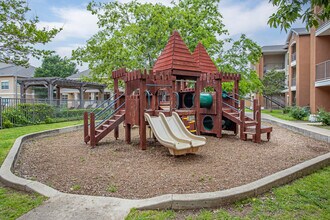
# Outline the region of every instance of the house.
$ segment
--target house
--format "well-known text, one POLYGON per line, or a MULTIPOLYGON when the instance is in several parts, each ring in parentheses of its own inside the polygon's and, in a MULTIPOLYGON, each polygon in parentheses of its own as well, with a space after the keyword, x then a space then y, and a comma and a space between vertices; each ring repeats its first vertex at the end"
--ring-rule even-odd
MULTIPOLYGON (((34 76, 35 67, 31 66, 27 67, 17 66, 13 64, 9 64, 3 63, 0 62, 0 97, 3 98, 20 98, 20 85, 18 84, 18 80, 26 78, 29 78, 34 76)), ((33 99, 34 97, 34 92, 31 88, 27 91, 27 95, 26 98, 29 99, 33 99)))
MULTIPOLYGON (((96 101, 106 100, 106 99, 110 98, 111 92, 109 89, 105 89, 104 92, 101 97, 100 91, 96 89, 89 89, 84 92, 84 99, 86 100, 90 100, 91 102, 96 101), (104 98, 103 96, 104 94, 104 98)), ((60 97, 64 100, 78 100, 79 98, 79 91, 78 91, 74 89, 62 89, 61 92, 62 97, 60 97)), ((81 80, 85 77, 88 77, 90 73, 90 71, 88 68, 87 70, 80 72, 79 72, 68 77, 67 78, 67 79, 74 80, 81 80)))
MULTIPOLYGON (((284 45, 276 45, 266 46, 262 48, 262 56, 255 68, 260 78, 264 76, 270 68, 281 69, 285 71, 287 77, 286 84, 286 89, 282 91, 282 101, 288 106, 306 106, 310 107, 312 113, 316 113, 318 109, 323 108, 328 111, 330 111, 330 28, 330 21, 322 23, 318 28, 313 28, 309 31, 304 28, 294 28, 290 30, 284 45)), ((265 108, 265 97, 260 96, 259 99, 265 108)))

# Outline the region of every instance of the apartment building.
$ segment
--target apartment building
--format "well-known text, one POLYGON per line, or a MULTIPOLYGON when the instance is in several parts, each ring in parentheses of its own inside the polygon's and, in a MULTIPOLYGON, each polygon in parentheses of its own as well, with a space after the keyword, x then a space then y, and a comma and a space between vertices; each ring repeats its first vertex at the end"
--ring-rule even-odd
MULTIPOLYGON (((288 57, 287 50, 287 45, 272 45, 270 46, 266 46, 262 47, 262 56, 257 66, 255 67, 258 74, 260 78, 263 78, 267 73, 268 72, 272 70, 282 71, 286 72, 287 71, 286 67, 288 62, 287 55, 288 57)), ((269 108, 272 103, 264 96, 258 96, 259 101, 262 105, 265 108, 269 108)), ((284 94, 281 94, 276 97, 273 97, 273 100, 276 100, 276 102, 282 104, 280 105, 285 105, 285 99, 284 94)), ((275 107, 277 106, 272 106, 275 107)))
MULTIPOLYGON (((19 66, 17 66, 13 64, 0 63, 0 97, 5 98, 20 98, 20 86, 17 82, 21 79, 33 77, 35 69, 35 67, 31 66, 27 68, 19 66)), ((34 97, 34 93, 32 89, 27 90, 27 97, 25 98, 31 99, 34 97)))
MULTIPOLYGON (((285 45, 276 46, 267 46, 263 47, 263 53, 259 63, 256 66, 256 70, 260 78, 262 78, 269 68, 270 63, 274 62, 275 59, 282 60, 281 64, 284 63, 284 69, 287 77, 286 84, 286 88, 283 92, 284 101, 287 106, 309 106, 314 114, 319 108, 323 108, 330 112, 330 27, 330 22, 328 21, 322 23, 317 29, 313 28, 309 31, 304 28, 292 28, 288 34, 285 45), (281 56, 276 54, 281 52, 281 56)), ((260 100, 264 100, 264 98, 260 96, 260 100)), ((278 68, 281 69, 282 65, 278 68)))
MULTIPOLYGON (((93 101, 106 99, 110 98, 111 92, 107 87, 102 95, 99 90, 95 89, 89 89, 84 92, 84 99, 93 101)), ((62 91, 61 89, 62 99, 75 100, 79 99, 79 91, 74 89, 63 89, 62 91)), ((76 80, 81 80, 85 77, 89 77, 90 73, 90 71, 88 68, 87 70, 79 72, 68 77, 67 78, 67 79, 76 80)))

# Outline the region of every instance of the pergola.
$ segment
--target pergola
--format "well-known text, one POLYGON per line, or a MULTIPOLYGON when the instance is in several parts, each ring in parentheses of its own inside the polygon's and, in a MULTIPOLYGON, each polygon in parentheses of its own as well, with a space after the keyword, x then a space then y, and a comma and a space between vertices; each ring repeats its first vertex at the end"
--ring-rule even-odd
POLYGON ((104 90, 106 86, 107 85, 103 84, 88 82, 83 82, 76 80, 66 79, 54 77, 42 77, 38 78, 28 78, 19 80, 18 82, 21 86, 21 90, 20 91, 22 100, 26 98, 26 91, 29 87, 34 86, 42 86, 48 88, 48 98, 51 104, 53 100, 53 93, 55 88, 56 90, 56 99, 60 100, 60 92, 61 88, 77 89, 79 91, 80 95, 79 100, 80 98, 81 106, 83 106, 83 102, 84 100, 83 96, 84 92, 88 89, 97 89, 100 91, 102 100, 104 97, 104 90))

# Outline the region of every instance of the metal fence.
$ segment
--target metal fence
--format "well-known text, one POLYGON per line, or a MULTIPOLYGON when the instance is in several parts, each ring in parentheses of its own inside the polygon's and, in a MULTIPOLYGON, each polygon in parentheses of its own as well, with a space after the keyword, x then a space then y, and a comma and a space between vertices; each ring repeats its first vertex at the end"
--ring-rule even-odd
POLYGON ((78 120, 83 119, 83 113, 86 111, 91 111, 100 104, 103 102, 100 100, 59 100, 55 99, 51 100, 45 99, 27 99, 5 98, 0 98, 0 129, 18 126, 23 126, 44 123, 60 122, 61 121, 78 120))

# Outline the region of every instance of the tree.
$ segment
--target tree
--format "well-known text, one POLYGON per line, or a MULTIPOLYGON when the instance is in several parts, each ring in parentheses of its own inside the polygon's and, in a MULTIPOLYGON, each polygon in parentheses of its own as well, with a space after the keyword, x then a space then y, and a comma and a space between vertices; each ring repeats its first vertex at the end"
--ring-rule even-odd
POLYGON ((76 68, 76 64, 72 62, 68 59, 66 58, 62 58, 58 55, 52 55, 44 58, 41 67, 36 68, 34 77, 56 77, 65 78, 69 76, 78 72, 76 68))
MULTIPOLYGON (((108 77, 108 80, 102 82, 109 83, 112 71, 118 68, 125 67, 129 70, 146 68, 151 69, 154 63, 167 43, 168 38, 174 30, 178 30, 190 50, 194 50, 199 41, 202 42, 216 63, 223 69, 221 66, 230 63, 223 63, 224 43, 229 42, 228 33, 222 21, 222 16, 218 9, 219 0, 180 0, 175 2, 173 1, 170 7, 159 4, 152 4, 148 3, 142 4, 135 1, 127 3, 120 3, 117 1, 105 3, 98 3, 92 2, 88 5, 88 9, 93 14, 97 15, 99 20, 98 24, 100 31, 87 41, 87 45, 78 49, 73 52, 73 57, 80 62, 88 62, 93 78, 103 79, 108 77)), ((250 70, 246 68, 237 68, 245 66, 250 57, 261 56, 261 48, 243 35, 240 46, 244 48, 235 50, 238 54, 228 53, 236 56, 235 61, 235 67, 233 70, 247 76, 243 79, 249 81, 250 70), (258 48, 250 48, 249 46, 258 48), (243 63, 236 63, 243 61, 243 63)))
POLYGON ((29 62, 28 54, 38 58, 45 55, 49 55, 51 52, 34 48, 35 45, 40 43, 44 44, 50 41, 61 29, 52 29, 48 30, 45 28, 40 29, 36 27, 39 21, 37 16, 29 20, 26 19, 26 15, 30 10, 25 0, 0 0, 0 62, 13 63, 17 65, 28 66, 28 60, 29 62))
POLYGON ((268 23, 271 27, 275 27, 275 28, 279 27, 287 31, 291 26, 294 22, 300 19, 306 24, 306 28, 308 29, 312 27, 318 27, 320 21, 325 21, 330 19, 330 0, 293 0, 295 1, 289 0, 269 0, 275 6, 279 9, 269 17, 268 23), (313 9, 322 9, 317 12, 313 9))
MULTIPOLYGON (((276 70, 273 69, 265 74, 262 80, 263 86, 263 94, 270 97, 271 101, 272 102, 273 96, 281 93, 285 88, 285 78, 286 80, 285 72, 276 70)), ((271 111, 272 109, 272 104, 271 105, 271 111)))

